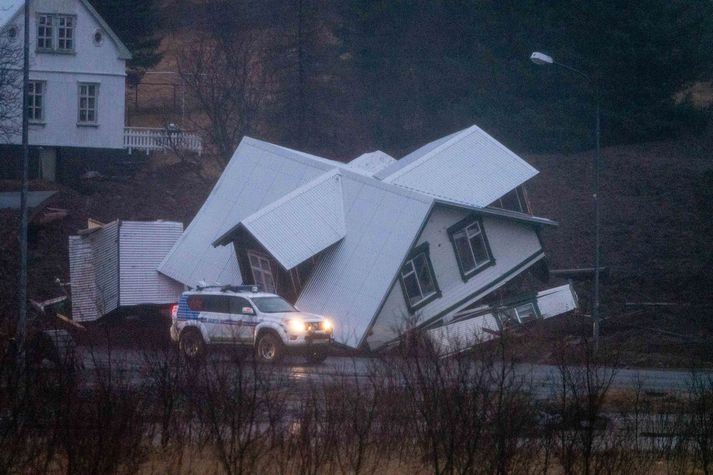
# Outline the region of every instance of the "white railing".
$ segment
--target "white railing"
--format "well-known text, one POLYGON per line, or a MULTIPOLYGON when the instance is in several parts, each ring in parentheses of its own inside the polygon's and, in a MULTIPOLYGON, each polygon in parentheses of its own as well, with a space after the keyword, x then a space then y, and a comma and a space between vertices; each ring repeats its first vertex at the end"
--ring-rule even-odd
POLYGON ((172 149, 177 150, 187 150, 196 152, 200 155, 203 149, 201 137, 194 133, 184 132, 167 128, 124 127, 124 148, 127 148, 130 154, 134 150, 145 151, 147 154, 152 151, 163 151, 172 149))

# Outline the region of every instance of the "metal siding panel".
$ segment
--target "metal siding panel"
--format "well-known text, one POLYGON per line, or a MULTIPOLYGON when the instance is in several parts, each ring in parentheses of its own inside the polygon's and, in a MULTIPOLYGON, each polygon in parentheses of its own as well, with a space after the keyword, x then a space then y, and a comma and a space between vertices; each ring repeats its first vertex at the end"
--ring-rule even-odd
POLYGON ((119 236, 120 256, 120 305, 157 304, 164 304, 176 302, 183 289, 182 284, 159 273, 156 269, 181 235, 183 231, 183 223, 173 222, 142 222, 122 221, 119 236))
POLYGON ((79 236, 69 236, 69 256, 71 291, 72 301, 72 319, 80 321, 94 320, 98 318, 96 304, 95 306, 96 297, 95 292, 96 288, 94 280, 94 263, 92 246, 90 241, 79 236))
POLYGON ((119 225, 118 220, 105 225, 101 230, 89 235, 88 239, 92 242, 95 274, 96 294, 95 304, 99 315, 104 315, 119 307, 119 278, 118 233, 119 225))
POLYGON ((352 200, 344 203, 347 234, 345 238, 322 254, 313 274, 299 297, 297 304, 300 309, 311 312, 326 314, 335 320, 335 339, 342 344, 354 347, 360 341, 388 290, 390 284, 430 208, 430 200, 421 197, 408 195, 368 178, 358 178, 353 175, 345 175, 342 184, 345 198, 352 200), (381 208, 394 211, 390 220, 373 219, 381 213, 381 208))

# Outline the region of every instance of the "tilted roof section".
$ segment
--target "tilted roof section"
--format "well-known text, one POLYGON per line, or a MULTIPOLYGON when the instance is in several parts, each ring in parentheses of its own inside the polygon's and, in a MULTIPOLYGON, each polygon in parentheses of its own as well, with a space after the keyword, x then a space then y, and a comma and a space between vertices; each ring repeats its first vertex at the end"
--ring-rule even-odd
MULTIPOLYGON (((94 8, 87 0, 78 0, 90 13, 101 27, 109 36, 112 40, 117 48, 119 55, 119 59, 129 60, 133 57, 129 50, 116 34, 94 8)), ((26 3, 22 0, 0 0, 0 28, 5 27, 7 23, 13 20, 15 16, 21 13, 26 3)))
POLYGON ((363 154, 349 162, 348 166, 356 171, 364 171, 368 176, 373 176, 389 166, 398 162, 393 157, 381 151, 378 150, 373 152, 363 154))
POLYGON ((385 182, 404 188, 423 193, 441 200, 457 204, 483 208, 537 174, 538 171, 477 126, 472 126, 462 131, 431 143, 413 152, 375 175, 385 182))
POLYGON ((212 247, 212 243, 244 219, 291 192, 334 168, 325 160, 317 160, 291 150, 254 139, 245 136, 207 199, 186 230, 159 267, 159 271, 189 286, 194 286, 202 280, 208 283, 241 284, 242 279, 233 246, 212 247))
POLYGON ((235 231, 241 226, 248 231, 285 269, 289 270, 344 238, 346 233, 342 187, 342 176, 336 169, 302 186, 246 218, 216 241, 214 245, 227 244, 235 231))

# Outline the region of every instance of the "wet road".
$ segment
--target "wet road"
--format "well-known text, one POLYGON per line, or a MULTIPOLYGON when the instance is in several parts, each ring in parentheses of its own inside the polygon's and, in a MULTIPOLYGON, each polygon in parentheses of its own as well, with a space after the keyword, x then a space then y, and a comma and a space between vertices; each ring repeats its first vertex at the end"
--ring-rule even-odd
MULTIPOLYGON (((115 349, 110 352, 79 347, 78 352, 79 366, 88 379, 100 369, 110 368, 128 384, 139 386, 147 382, 155 369, 175 357, 173 353, 158 351, 144 351, 124 349, 115 349)), ((305 364, 300 357, 287 357, 279 366, 269 368, 272 375, 294 385, 327 383, 338 378, 347 378, 352 381, 366 381, 372 373, 373 366, 381 364, 378 359, 368 358, 329 357, 323 364, 305 364)), ((603 375, 610 371, 615 371, 611 386, 611 390, 631 390, 638 388, 649 394, 669 394, 686 391, 691 383, 693 377, 690 371, 650 369, 629 369, 619 368, 615 370, 607 369, 603 370, 603 375)), ((514 368, 515 375, 527 383, 538 397, 546 398, 554 394, 561 383, 560 370, 555 365, 532 364, 517 364, 514 368)), ((229 354, 216 353, 210 355, 207 362, 217 368, 230 368, 234 363, 229 354)), ((707 377, 713 378, 713 372, 701 373, 707 377)))

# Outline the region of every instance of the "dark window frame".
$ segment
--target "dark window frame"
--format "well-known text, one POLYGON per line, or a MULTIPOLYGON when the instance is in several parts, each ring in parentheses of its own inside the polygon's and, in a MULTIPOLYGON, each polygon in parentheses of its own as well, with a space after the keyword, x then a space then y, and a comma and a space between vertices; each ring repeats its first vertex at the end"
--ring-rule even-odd
POLYGON ((447 230, 452 246, 462 280, 466 282, 486 269, 496 264, 496 260, 491 249, 483 222, 482 218, 474 214, 471 214, 448 228, 447 230), (489 257, 489 261, 468 271, 464 269, 454 236, 457 233, 464 230, 476 222, 478 223, 484 246, 489 257))
POLYGON ((500 209, 514 211, 523 213, 527 214, 531 214, 526 196, 526 192, 524 186, 520 185, 507 193, 493 202, 490 206, 500 209), (513 209, 509 207, 504 206, 503 199, 513 192, 517 201, 520 209, 513 209))
POLYGON ((410 314, 414 314, 418 310, 442 296, 442 294, 436 278, 435 271, 430 256, 430 247, 428 242, 425 242, 412 249, 399 270, 399 281, 403 295, 405 301, 410 314), (436 291, 415 304, 412 305, 403 278, 403 271, 405 266, 423 253, 432 280, 436 291))

